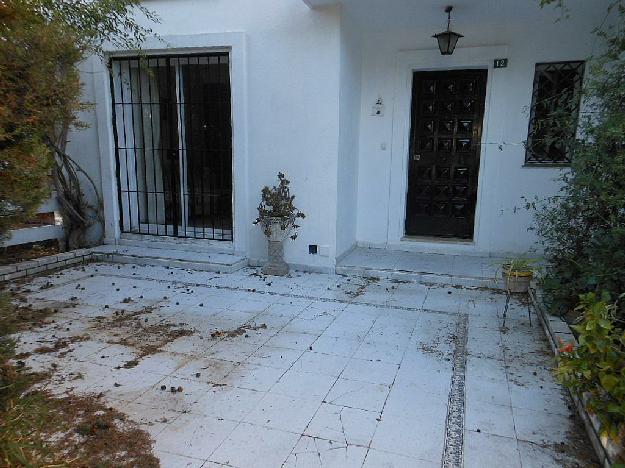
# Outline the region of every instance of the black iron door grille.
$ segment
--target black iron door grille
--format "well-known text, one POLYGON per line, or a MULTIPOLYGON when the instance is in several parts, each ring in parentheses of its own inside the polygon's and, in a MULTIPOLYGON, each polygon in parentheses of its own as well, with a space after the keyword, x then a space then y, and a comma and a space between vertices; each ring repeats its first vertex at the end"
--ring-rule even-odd
POLYGON ((112 59, 110 64, 116 163, 121 231, 131 233, 232 241, 232 142, 230 74, 229 53, 222 53, 177 56, 171 55, 112 59))
POLYGON ((408 185, 406 205, 405 233, 409 236, 426 236, 468 239, 473 238, 474 218, 477 195, 478 174, 487 70, 456 70, 436 72, 415 72, 413 80, 410 148, 408 170, 408 185))

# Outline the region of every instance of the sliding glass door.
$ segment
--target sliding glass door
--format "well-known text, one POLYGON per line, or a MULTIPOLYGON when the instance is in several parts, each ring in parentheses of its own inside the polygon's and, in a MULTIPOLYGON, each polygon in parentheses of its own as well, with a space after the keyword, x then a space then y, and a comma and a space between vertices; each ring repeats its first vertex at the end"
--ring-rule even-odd
POLYGON ((112 87, 118 185, 122 232, 232 241, 232 152, 231 101, 229 56, 226 52, 189 56, 171 56, 132 58, 116 58, 111 61, 112 87))

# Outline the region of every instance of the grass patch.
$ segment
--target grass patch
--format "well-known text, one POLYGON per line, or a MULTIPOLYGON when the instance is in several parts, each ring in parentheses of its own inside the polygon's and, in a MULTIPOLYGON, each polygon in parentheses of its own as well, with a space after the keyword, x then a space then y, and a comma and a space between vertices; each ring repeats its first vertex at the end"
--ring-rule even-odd
POLYGON ((152 442, 148 434, 123 414, 109 407, 96 395, 55 397, 34 384, 46 381, 48 375, 41 373, 31 373, 20 361, 14 362, 15 342, 10 334, 40 325, 55 311, 47 309, 37 310, 14 306, 8 294, 0 292, 0 465, 8 467, 86 467, 159 467, 159 461, 152 453, 152 442))

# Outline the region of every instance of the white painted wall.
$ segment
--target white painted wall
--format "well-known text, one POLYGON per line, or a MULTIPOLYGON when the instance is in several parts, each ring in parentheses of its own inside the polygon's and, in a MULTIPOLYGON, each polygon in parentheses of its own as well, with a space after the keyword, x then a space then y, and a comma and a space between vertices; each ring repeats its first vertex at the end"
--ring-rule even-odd
MULTIPOLYGON (((357 239, 362 244, 412 250, 481 253, 523 252, 534 246, 535 236, 526 231, 531 222, 532 214, 523 209, 522 196, 533 197, 553 194, 558 188, 554 180, 560 170, 551 168, 524 167, 524 150, 522 142, 527 138, 528 117, 527 108, 530 104, 535 62, 584 59, 592 54, 596 41, 591 32, 605 14, 606 1, 599 0, 591 2, 567 2, 571 7, 571 18, 555 22, 558 15, 552 9, 541 10, 530 2, 507 6, 524 9, 516 13, 511 8, 505 21, 497 20, 499 5, 495 2, 464 2, 466 19, 460 6, 454 10, 452 28, 465 35, 452 57, 443 57, 438 54, 432 34, 444 28, 444 15, 436 2, 426 1, 427 20, 416 15, 414 27, 391 28, 371 16, 371 26, 363 36, 362 96, 358 185, 358 220, 357 239), (414 69, 440 68, 484 65, 482 55, 474 51, 485 46, 502 46, 509 61, 508 68, 490 71, 489 75, 490 91, 484 135, 476 238, 474 244, 460 244, 402 241, 394 226, 403 225, 404 212, 397 212, 396 206, 405 194, 394 195, 398 185, 405 187, 405 172, 409 126, 401 118, 410 96, 396 89, 409 60, 406 56, 420 57, 414 69), (380 94, 387 103, 387 114, 382 118, 370 116, 371 106, 380 94), (402 168, 404 180, 391 177, 393 166, 402 168), (381 143, 387 143, 388 151, 380 150, 381 143), (433 19, 434 12, 440 17, 438 22, 433 19), (503 151, 496 149, 503 143, 503 151)), ((364 22, 368 21, 362 8, 353 12, 364 22)))
MULTIPOLYGON (((297 240, 286 244, 286 259, 291 263, 323 268, 333 268, 336 249, 337 161, 339 133, 339 7, 331 7, 313 11, 302 2, 287 0, 216 0, 206 1, 184 0, 157 0, 146 2, 146 6, 160 15, 161 23, 151 26, 158 34, 165 37, 205 35, 240 31, 245 37, 245 52, 247 115, 233 117, 245 119, 247 131, 247 197, 244 208, 234 215, 246 218, 247 256, 252 259, 266 258, 266 241, 259 228, 252 225, 262 186, 275 183, 278 171, 285 172, 291 181, 297 205, 306 215, 297 240), (328 256, 307 254, 309 243, 327 247, 328 256)), ((88 130, 72 134, 72 140, 97 164, 96 124, 88 130)), ((104 137, 103 157, 108 158, 107 142, 104 137)), ((101 91, 97 99, 107 100, 107 93, 101 91)), ((86 86, 86 99, 95 98, 86 86)), ((107 219, 111 228, 118 221, 107 219)), ((103 87, 101 79, 96 77, 97 86, 103 87)), ((101 120, 108 118, 105 111, 101 120)))
MULTIPOLYGON (((98 149, 98 128, 94 104, 94 81, 92 73, 92 58, 80 64, 83 97, 83 101, 87 106, 79 115, 79 119, 85 128, 70 133, 67 148, 67 152, 93 180, 101 193, 101 185, 102 181, 100 169, 100 159, 98 149)), ((98 201, 92 185, 88 183, 83 175, 79 174, 81 179, 83 192, 91 205, 97 206, 98 201)), ((103 234, 101 224, 95 224, 87 233, 86 241, 92 244, 99 242, 103 234)))
POLYGON ((358 208, 358 177, 359 133, 361 94, 361 66, 362 62, 361 47, 361 29, 344 13, 341 18, 340 67, 339 118, 339 136, 337 204, 337 212, 336 227, 337 231, 336 244, 336 253, 338 258, 355 245, 358 208))
MULTIPOLYGON (((510 65, 506 69, 491 71, 489 105, 481 177, 478 231, 474 245, 432 244, 401 241, 396 227, 403 225, 403 214, 398 210, 402 187, 401 172, 406 160, 401 147, 407 143, 408 130, 400 118, 410 99, 401 93, 403 67, 418 58, 417 68, 446 68, 430 36, 445 26, 439 0, 402 1, 346 0, 312 10, 301 0, 151 0, 144 3, 161 17, 162 23, 152 26, 162 36, 171 38, 174 47, 219 47, 235 36, 239 60, 235 77, 245 101, 232 117, 245 127, 243 171, 238 176, 245 188, 237 193, 235 216, 242 220, 243 233, 234 233, 245 240, 243 253, 254 261, 266 257, 266 241, 259 228, 253 225, 262 185, 274 183, 277 171, 284 171, 291 180, 297 206, 306 213, 297 241, 286 243, 286 261, 318 269, 332 269, 336 258, 357 243, 404 249, 458 251, 470 253, 494 253, 527 250, 534 238, 526 232, 532 215, 522 210, 522 197, 554 193, 557 169, 523 167, 528 114, 535 62, 586 58, 593 51, 594 39, 590 31, 600 20, 608 0, 587 1, 569 0, 574 7, 570 19, 554 24, 555 14, 539 10, 534 3, 515 0, 458 0, 453 27, 466 36, 450 60, 458 66, 482 66, 495 58, 487 55, 504 49, 510 65), (371 117, 371 107, 380 95, 385 101, 384 117, 371 117), (308 255, 308 244, 317 244, 326 255, 308 255), (505 143, 501 152, 496 146, 505 143)), ((71 134, 70 150, 101 184, 108 201, 107 233, 115 233, 116 225, 113 167, 111 162, 110 109, 105 68, 85 64, 85 100, 95 102, 97 111, 83 115, 91 128, 71 134)), ((150 41, 148 47, 165 48, 150 41)))

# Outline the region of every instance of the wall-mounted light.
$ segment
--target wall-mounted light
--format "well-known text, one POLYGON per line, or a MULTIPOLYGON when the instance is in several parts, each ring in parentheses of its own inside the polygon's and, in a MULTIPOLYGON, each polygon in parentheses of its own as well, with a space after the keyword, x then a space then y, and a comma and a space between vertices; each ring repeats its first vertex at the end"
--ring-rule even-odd
POLYGON ((457 33, 450 30, 450 17, 453 6, 448 6, 444 9, 448 16, 447 29, 446 31, 436 34, 433 37, 437 39, 440 51, 442 55, 449 55, 453 54, 453 53, 458 41, 463 35, 457 33))

